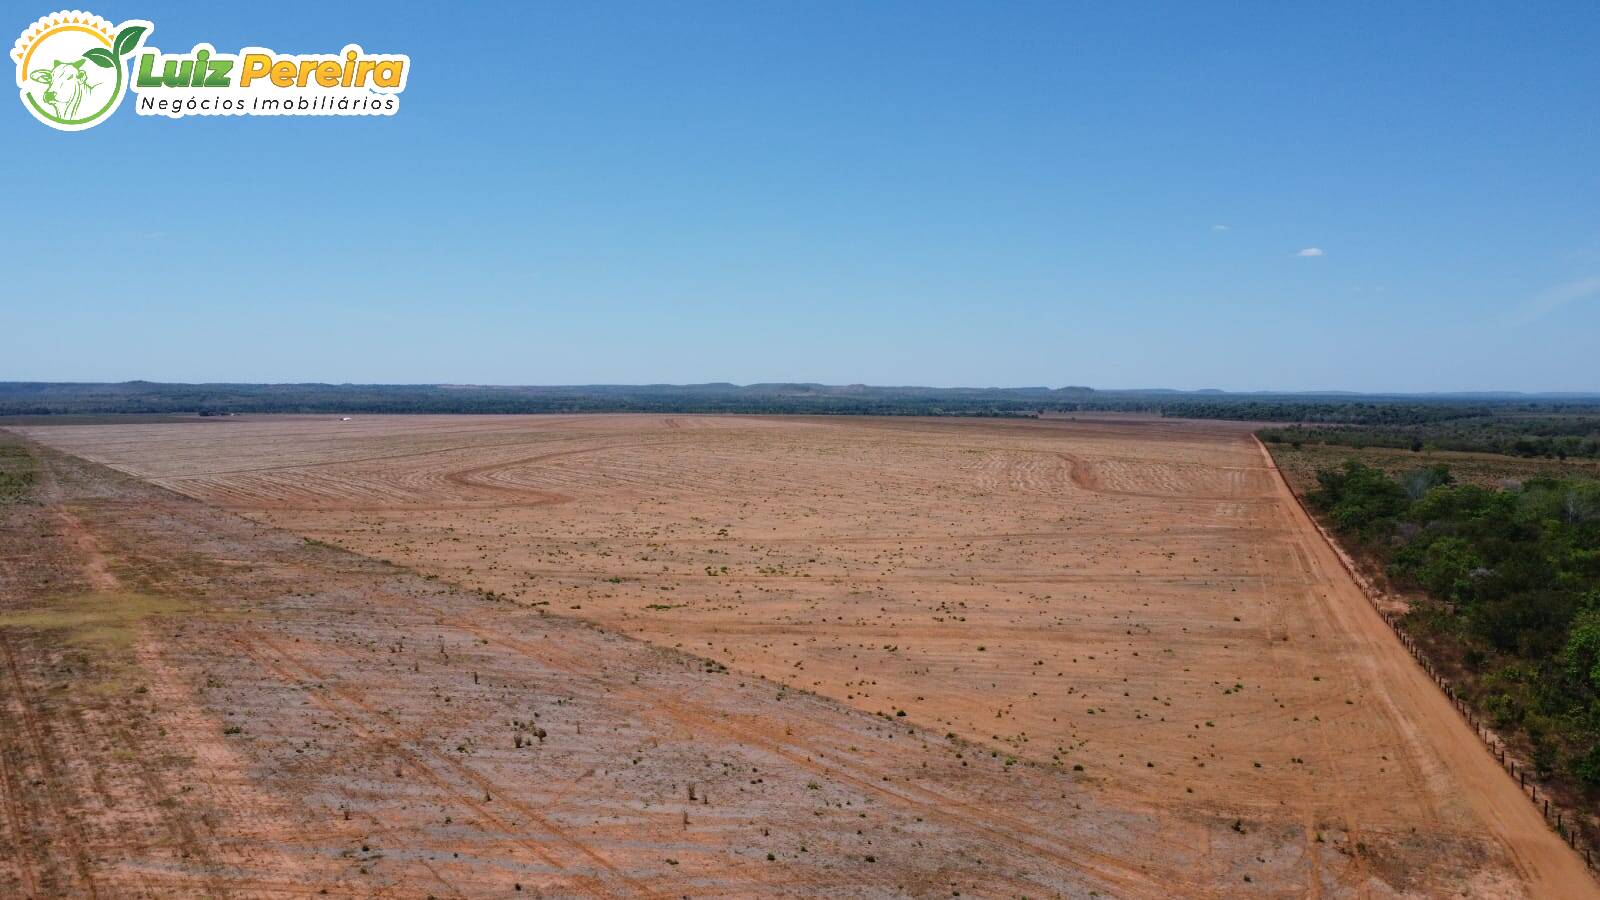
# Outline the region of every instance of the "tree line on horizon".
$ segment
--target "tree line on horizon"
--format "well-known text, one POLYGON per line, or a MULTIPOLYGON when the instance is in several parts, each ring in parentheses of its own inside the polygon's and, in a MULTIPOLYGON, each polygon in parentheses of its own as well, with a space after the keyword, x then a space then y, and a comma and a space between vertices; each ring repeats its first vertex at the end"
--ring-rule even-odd
POLYGON ((1315 425, 1297 424, 1286 427, 1262 429, 1256 433, 1268 444, 1323 444, 1356 448, 1378 447, 1421 452, 1427 450, 1490 453, 1527 458, 1564 459, 1600 459, 1600 416, 1581 409, 1557 414, 1519 408, 1431 421, 1374 425, 1315 425))
MULTIPOLYGON (((461 385, 189 384, 130 382, 112 384, 0 382, 0 416, 143 414, 214 415, 232 413, 443 413, 518 414, 596 412, 891 415, 1024 417, 1079 412, 1139 412, 1171 417, 1297 423, 1316 429, 1299 431, 1293 439, 1336 441, 1361 439, 1362 434, 1400 446, 1412 435, 1374 429, 1411 429, 1542 415, 1555 418, 1590 415, 1588 429, 1600 422, 1600 398, 1365 395, 1277 395, 1160 391, 1104 391, 1085 387, 951 388, 802 384, 613 385, 501 387, 461 385)), ((1580 439, 1597 437, 1594 430, 1575 433, 1580 439)), ((1271 430, 1263 435, 1271 441, 1283 436, 1271 430)))

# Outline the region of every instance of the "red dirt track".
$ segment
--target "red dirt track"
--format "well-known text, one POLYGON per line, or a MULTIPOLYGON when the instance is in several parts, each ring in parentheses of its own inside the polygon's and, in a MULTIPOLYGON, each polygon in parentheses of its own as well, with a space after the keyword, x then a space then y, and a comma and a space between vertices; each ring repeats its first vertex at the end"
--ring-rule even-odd
POLYGON ((6 513, 0 620, 7 679, 0 725, 9 855, 0 850, 0 894, 128 896, 336 893, 613 895, 1346 896, 1599 896, 1595 883, 1402 648, 1243 426, 1122 418, 1030 421, 646 416, 268 417, 197 423, 15 428, 33 440, 116 471, 43 450, 44 502, 6 513), (70 622, 41 619, 51 604, 76 611, 70 622))

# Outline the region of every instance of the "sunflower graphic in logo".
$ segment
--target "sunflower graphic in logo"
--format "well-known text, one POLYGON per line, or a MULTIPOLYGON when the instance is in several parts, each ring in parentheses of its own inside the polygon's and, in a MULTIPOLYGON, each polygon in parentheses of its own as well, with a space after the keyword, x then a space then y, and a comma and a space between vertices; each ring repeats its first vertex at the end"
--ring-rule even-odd
POLYGON ((119 105, 127 88, 127 60, 139 48, 153 26, 149 21, 131 20, 114 27, 109 21, 86 11, 70 10, 43 16, 21 34, 12 51, 20 97, 25 107, 42 123, 62 131, 82 130, 103 122, 119 105))

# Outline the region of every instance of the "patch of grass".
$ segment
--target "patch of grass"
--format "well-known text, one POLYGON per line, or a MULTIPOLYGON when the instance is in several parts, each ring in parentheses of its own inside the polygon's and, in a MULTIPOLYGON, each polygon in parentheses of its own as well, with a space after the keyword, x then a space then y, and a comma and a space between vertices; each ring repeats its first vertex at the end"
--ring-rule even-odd
POLYGON ((4 435, 0 435, 0 506, 23 501, 30 496, 36 477, 36 464, 34 458, 21 443, 4 435))
POLYGON ((1284 444, 1268 444, 1269 449, 1279 468, 1296 492, 1303 495, 1317 487, 1316 473, 1323 469, 1337 469, 1345 460, 1354 459, 1394 477, 1435 465, 1447 465, 1458 482, 1494 488, 1503 486, 1508 481, 1520 482, 1539 477, 1569 477, 1573 475, 1600 477, 1600 462, 1573 458, 1567 460, 1533 459, 1487 454, 1427 449, 1420 452, 1383 447, 1355 447, 1308 443, 1300 447, 1284 444))
POLYGON ((0 504, 9 504, 18 502, 26 498, 31 490, 34 478, 31 472, 20 473, 0 472, 0 504))
POLYGON ((186 612, 192 606, 184 601, 153 595, 122 592, 95 592, 50 600, 43 606, 0 612, 0 627, 14 627, 64 631, 73 642, 117 649, 129 647, 137 637, 138 627, 146 619, 186 612))

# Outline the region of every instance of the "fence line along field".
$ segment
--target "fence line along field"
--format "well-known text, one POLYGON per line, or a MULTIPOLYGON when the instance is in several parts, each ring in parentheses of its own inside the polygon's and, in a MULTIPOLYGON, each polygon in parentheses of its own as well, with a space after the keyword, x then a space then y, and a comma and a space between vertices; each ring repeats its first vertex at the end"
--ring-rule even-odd
MULTIPOLYGON (((1038 844, 1076 853, 1073 835, 1120 830, 1139 840, 1090 852, 1114 894, 1192 893, 1578 895, 1594 891, 1580 861, 1550 832, 1392 636, 1299 508, 1244 426, 1134 418, 1003 420, 577 415, 541 416, 246 417, 213 422, 19 427, 30 438, 254 521, 500 599, 502 614, 474 613, 472 633, 494 638, 531 615, 580 620, 703 660, 710 679, 835 710, 840 717, 873 713, 922 738, 971 743, 956 769, 1060 780, 1067 802, 1039 824, 1038 844), (1140 840, 1175 848, 1167 865, 1140 840)), ((802 759, 840 751, 819 735, 784 733, 785 746, 802 759)), ((984 822, 1015 800, 968 791, 963 814, 984 822)))

